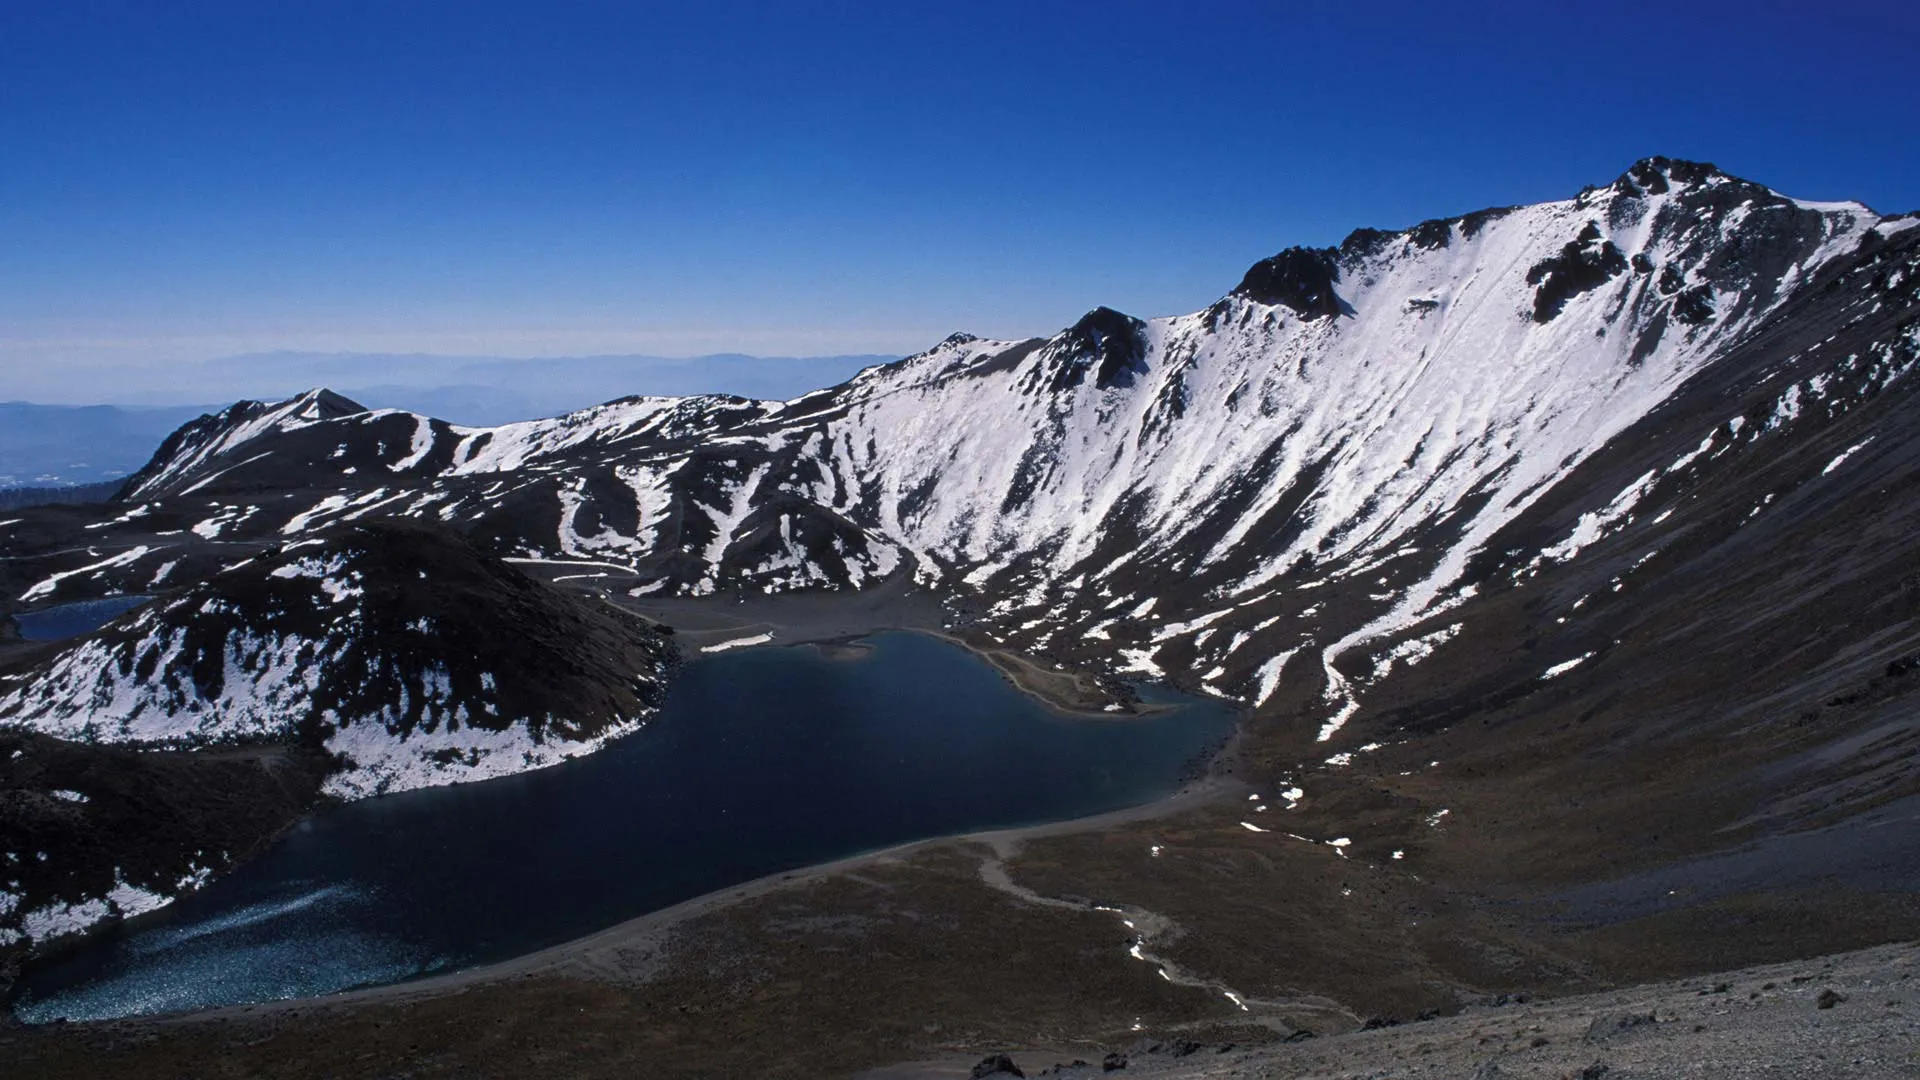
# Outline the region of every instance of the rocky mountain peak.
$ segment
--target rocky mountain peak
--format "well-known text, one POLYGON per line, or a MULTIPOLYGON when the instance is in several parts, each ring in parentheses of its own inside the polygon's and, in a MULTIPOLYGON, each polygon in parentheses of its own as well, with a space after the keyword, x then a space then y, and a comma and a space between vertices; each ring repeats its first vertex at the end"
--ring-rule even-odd
POLYGON ((1612 188, 1622 194, 1632 196, 1647 194, 1657 195, 1666 193, 1675 187, 1686 188, 1720 180, 1737 180, 1711 163, 1669 158, 1662 156, 1650 156, 1636 162, 1614 181, 1612 188))
POLYGON ((1341 315, 1345 309, 1334 287, 1340 273, 1335 250, 1292 247, 1254 264, 1230 294, 1264 304, 1287 306, 1303 318, 1310 319, 1341 315))
POLYGON ((1090 311, 1050 343, 1038 372, 1044 372, 1048 391, 1057 393, 1082 385, 1090 372, 1097 387, 1104 389, 1131 385, 1149 370, 1146 361, 1145 322, 1107 307, 1101 306, 1090 311))

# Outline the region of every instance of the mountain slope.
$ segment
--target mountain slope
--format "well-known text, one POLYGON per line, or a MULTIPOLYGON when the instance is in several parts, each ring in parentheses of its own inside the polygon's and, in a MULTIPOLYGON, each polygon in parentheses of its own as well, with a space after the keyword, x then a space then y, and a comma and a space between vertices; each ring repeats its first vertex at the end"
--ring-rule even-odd
POLYGON ((71 644, 0 692, 0 720, 71 740, 174 748, 287 738, 317 742, 346 760, 327 790, 349 797, 521 771, 578 754, 633 728, 658 701, 662 671, 673 653, 659 633, 617 609, 591 606, 548 588, 436 531, 393 521, 337 528, 238 564, 172 598, 146 606, 71 644))
MULTIPOLYGON (((1636 962, 1607 927, 1630 924, 1702 965, 1752 963, 1754 949, 1860 944, 1914 925, 1906 811, 1920 787, 1911 714, 1920 644, 1920 578, 1910 539, 1920 521, 1914 370, 1920 346, 1920 219, 1795 200, 1700 164, 1654 158, 1569 201, 1483 212, 1265 259, 1206 311, 1146 321, 1100 308, 1048 340, 986 341, 958 334, 926 352, 786 403, 723 397, 622 399, 560 418, 476 430, 315 391, 284 403, 244 403, 178 431, 110 508, 27 510, 0 522, 0 597, 6 608, 141 590, 203 590, 300 566, 304 544, 398 517, 460 532, 479 552, 612 601, 859 588, 910 568, 975 639, 1073 667, 1161 677, 1250 707, 1231 766, 1287 818, 1285 829, 1227 819, 1235 857, 1270 868, 1309 848, 1481 896, 1565 905, 1566 947, 1603 966, 1636 962), (1804 926, 1850 889, 1831 942, 1804 926)), ((0 695, 18 725, 68 736, 132 736, 142 715, 112 711, 113 731, 75 720, 96 694, 249 731, 245 705, 133 664, 156 649, 107 636, 120 679, 87 683, 93 663, 32 661, 0 695)), ((1239 964, 1231 984, 1261 989, 1277 963, 1217 912, 1226 883, 1147 881, 1092 843, 1051 892, 1124 897, 1196 927, 1190 969, 1239 964)), ((390 736, 421 696, 391 681, 356 705, 390 736)), ((232 624, 256 635, 282 617, 270 602, 232 624)), ((299 605, 332 610, 326 577, 313 577, 299 605)))
POLYGON ((988 342, 957 335, 931 351, 788 403, 722 398, 632 399, 554 420, 479 431, 397 412, 351 412, 325 393, 221 423, 216 443, 166 448, 127 488, 128 500, 304 487, 315 495, 258 508, 249 535, 297 535, 330 522, 393 512, 453 523, 509 557, 600 562, 642 594, 856 587, 911 559, 923 579, 985 598, 995 628, 1036 651, 1088 641, 1140 674, 1190 669, 1210 688, 1258 703, 1272 693, 1287 656, 1317 656, 1335 699, 1329 735, 1356 704, 1340 659, 1464 598, 1471 560, 1603 446, 1751 340, 1785 303, 1870 237, 1900 234, 1913 219, 1886 221, 1857 204, 1805 204, 1695 163, 1648 159, 1610 185, 1565 202, 1484 212, 1391 234, 1362 229, 1336 250, 1292 250, 1256 266, 1233 292, 1202 313, 1142 322, 1102 308, 1048 341, 988 342), (1297 602, 1335 582, 1346 585, 1326 604, 1297 602))
POLYGON ((170 597, 155 600, 82 637, 43 650, 37 662, 0 680, 0 736, 9 748, 0 807, 0 840, 11 854, 0 894, 0 947, 43 941, 164 904, 244 857, 322 797, 353 798, 523 772, 579 756, 639 727, 658 704, 674 649, 661 631, 624 612, 548 588, 438 529, 388 521, 342 526, 237 563, 170 597), (225 786, 219 795, 199 789, 208 781, 225 786))

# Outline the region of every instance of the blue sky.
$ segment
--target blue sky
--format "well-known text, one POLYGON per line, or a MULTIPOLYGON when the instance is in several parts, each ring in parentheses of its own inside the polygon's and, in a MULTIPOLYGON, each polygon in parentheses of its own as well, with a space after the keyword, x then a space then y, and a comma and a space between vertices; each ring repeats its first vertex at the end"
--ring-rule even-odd
POLYGON ((1920 208, 1920 14, 1897 3, 1312 4, 1244 3, 689 4, 340 2, 176 3, 0 0, 0 366, 193 359, 270 349, 530 355, 739 352, 786 355, 916 351, 956 328, 1002 337, 1051 331, 1098 303, 1149 316, 1196 309, 1231 287, 1247 264, 1288 244, 1332 244, 1356 225, 1395 226, 1490 205, 1565 197, 1650 153, 1701 158, 1803 198, 1858 198, 1886 211, 1920 208))

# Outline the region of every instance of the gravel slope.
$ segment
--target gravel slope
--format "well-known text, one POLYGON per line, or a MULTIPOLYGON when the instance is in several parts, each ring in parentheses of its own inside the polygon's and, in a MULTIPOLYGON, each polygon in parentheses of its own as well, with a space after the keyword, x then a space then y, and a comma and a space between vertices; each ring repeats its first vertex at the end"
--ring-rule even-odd
MULTIPOLYGON (((1913 1077, 1920 1070, 1920 944, 1900 944, 1812 960, 1540 1002, 1478 1005, 1452 1017, 1252 1049, 1186 1042, 1143 1042, 1092 1058, 1039 1050, 1007 1055, 1026 1075, 1147 1077, 1184 1080, 1270 1077, 1386 1080, 1399 1077, 1650 1080, 1709 1077, 1848 1078, 1913 1077)), ((861 1080, 924 1080, 968 1076, 978 1062, 955 1060, 902 1064, 857 1074, 861 1080)))

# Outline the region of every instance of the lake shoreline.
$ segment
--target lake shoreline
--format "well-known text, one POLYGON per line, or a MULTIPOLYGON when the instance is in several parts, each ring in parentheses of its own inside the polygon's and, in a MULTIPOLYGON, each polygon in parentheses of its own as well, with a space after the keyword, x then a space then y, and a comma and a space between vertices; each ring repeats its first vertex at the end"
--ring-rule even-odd
POLYGON ((346 1011, 416 999, 454 995, 478 987, 537 977, 584 978, 623 976, 623 965, 610 957, 660 946, 677 926, 786 889, 948 847, 987 845, 1003 850, 1029 840, 1093 832, 1160 819, 1210 806, 1231 804, 1244 798, 1249 788, 1244 782, 1223 775, 1209 775, 1151 802, 1084 817, 926 838, 771 874, 697 896, 572 940, 508 959, 414 979, 305 998, 290 998, 176 1013, 162 1013, 74 1023, 109 1025, 183 1025, 227 1022, 295 1011, 346 1011))
POLYGON ((1042 659, 1001 646, 954 624, 938 593, 918 586, 909 567, 882 582, 855 592, 696 597, 636 598, 600 593, 604 601, 672 628, 687 658, 733 648, 814 645, 835 659, 858 660, 861 639, 887 630, 924 633, 960 647, 991 665, 1017 691, 1057 714, 1081 718, 1124 719, 1163 711, 1165 707, 1141 701, 1122 684, 1092 672, 1053 667, 1042 659))
MULTIPOLYGON (((191 1016, 284 1007, 300 1002, 328 1001, 343 994, 430 993, 446 979, 488 981, 526 971, 543 971, 572 963, 571 958, 594 956, 596 944, 610 936, 618 943, 646 937, 651 926, 673 924, 792 883, 813 880, 878 860, 896 859, 935 847, 973 842, 1016 843, 1026 838, 1094 830, 1161 816, 1211 802, 1232 782, 1210 767, 1238 737, 1239 717, 1213 703, 1209 741, 1187 746, 1185 764, 1169 793, 1143 802, 1087 815, 1070 807, 1038 801, 1030 807, 1034 817, 1027 825, 971 827, 963 820, 954 822, 962 831, 941 830, 937 824, 914 839, 862 851, 854 833, 853 854, 743 878, 740 884, 724 885, 653 910, 638 908, 641 912, 605 929, 542 944, 522 954, 479 958, 479 962, 459 970, 308 997, 257 1000, 251 1004, 213 1005, 207 1009, 163 1015, 191 1016), (1050 817, 1064 809, 1069 816, 1050 817)), ((878 630, 862 627, 852 637, 807 642, 821 659, 832 664, 856 660, 883 649, 887 632, 959 648, 954 655, 981 656, 981 649, 950 635, 920 629, 878 630), (881 634, 877 642, 864 641, 881 634)), ((999 665, 988 662, 997 682, 1033 708, 1079 722, 1091 719, 1110 721, 1149 719, 1139 713, 1124 715, 1063 709, 1027 691, 999 665)), ((136 1013, 113 1018, 111 1014, 99 1014, 103 1022, 134 1021, 146 1018, 136 1013)), ((1179 710, 1179 705, 1155 704, 1149 708, 1153 714, 1179 710)), ((288 827, 319 819, 311 810, 288 827)), ((706 631, 715 635, 734 632, 723 627, 706 631)), ((750 650, 769 654, 779 651, 769 648, 750 650)))

